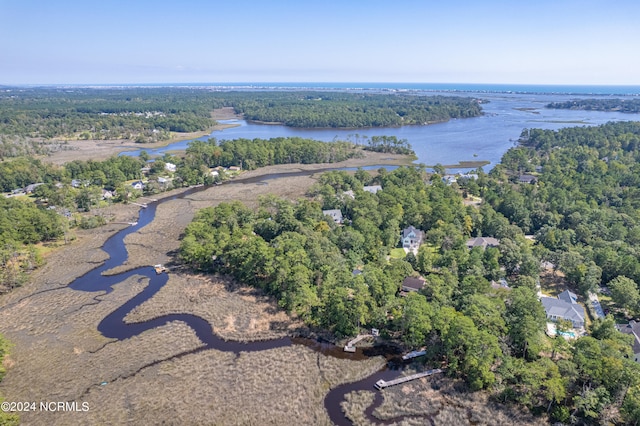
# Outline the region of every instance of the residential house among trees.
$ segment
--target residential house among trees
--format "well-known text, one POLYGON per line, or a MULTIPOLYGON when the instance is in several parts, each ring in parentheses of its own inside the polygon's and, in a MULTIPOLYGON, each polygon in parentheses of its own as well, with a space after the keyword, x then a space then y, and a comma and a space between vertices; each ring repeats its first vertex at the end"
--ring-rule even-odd
POLYGON ((545 310, 548 319, 555 321, 562 320, 570 321, 574 328, 584 328, 585 322, 585 311, 583 306, 577 303, 577 296, 573 293, 567 290, 559 294, 557 298, 544 296, 540 298, 540 300, 545 310))
POLYGON ((478 237, 467 240, 466 244, 467 248, 471 249, 474 247, 482 247, 484 250, 488 247, 497 247, 500 243, 498 239, 491 237, 478 237))
POLYGON ((337 209, 333 209, 329 210, 324 210, 322 211, 323 215, 329 216, 333 219, 335 223, 340 224, 343 222, 343 216, 341 210, 337 209))
POLYGON ((363 190, 370 193, 375 194, 379 191, 383 189, 382 188, 380 185, 376 185, 372 186, 365 186, 364 185, 363 190))
POLYGON ((632 320, 627 324, 617 324, 616 327, 619 331, 623 333, 628 334, 634 337, 633 348, 632 350, 633 352, 634 361, 640 363, 640 322, 634 321, 636 320, 632 320))
POLYGON ((408 249, 412 251, 416 251, 422 243, 424 236, 424 231, 419 230, 412 226, 409 226, 403 230, 401 240, 403 248, 408 249))
POLYGON ((536 182, 537 180, 536 176, 524 174, 526 175, 523 175, 519 176, 518 181, 518 182, 523 183, 531 184, 536 182))
POLYGON ((415 292, 419 291, 424 288, 425 284, 425 280, 422 276, 416 277, 409 276, 404 279, 401 287, 402 291, 407 292, 411 292, 411 291, 415 292))

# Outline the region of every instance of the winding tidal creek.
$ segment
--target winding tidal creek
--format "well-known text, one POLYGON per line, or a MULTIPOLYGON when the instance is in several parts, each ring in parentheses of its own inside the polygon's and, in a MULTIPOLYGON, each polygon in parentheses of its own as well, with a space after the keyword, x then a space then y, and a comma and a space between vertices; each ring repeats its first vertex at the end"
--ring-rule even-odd
MULTIPOLYGON (((74 290, 86 292, 113 292, 113 286, 133 276, 148 278, 148 284, 144 290, 108 314, 98 325, 98 331, 105 337, 120 340, 128 339, 147 331, 174 321, 180 321, 188 325, 204 345, 195 349, 175 355, 170 358, 156 361, 153 365, 190 354, 212 349, 234 353, 263 351, 293 345, 303 345, 324 355, 346 359, 359 360, 382 355, 388 360, 385 367, 376 373, 356 382, 343 384, 331 389, 324 399, 324 404, 332 423, 339 425, 352 425, 344 415, 340 405, 348 393, 361 390, 376 391, 374 403, 366 409, 365 415, 373 423, 388 424, 401 420, 401 417, 382 422, 371 414, 383 401, 382 394, 374 389, 374 384, 381 379, 388 381, 397 377, 402 373, 402 360, 396 348, 383 346, 363 349, 359 347, 355 353, 347 353, 340 347, 310 339, 285 337, 277 339, 244 343, 222 339, 214 333, 211 324, 199 316, 186 313, 163 315, 148 321, 133 323, 125 322, 125 317, 134 309, 154 296, 168 282, 168 274, 157 274, 154 268, 150 266, 137 268, 114 275, 102 275, 108 271, 123 264, 129 256, 124 241, 126 236, 139 230, 152 222, 155 217, 157 206, 165 201, 184 197, 207 188, 205 187, 190 189, 174 197, 150 203, 147 208, 140 209, 137 224, 126 228, 116 233, 105 242, 101 248, 110 256, 104 263, 73 281, 69 286, 74 290)), ((244 185, 281 177, 278 173, 273 175, 228 182, 223 185, 244 185)), ((305 171, 295 173, 301 175, 313 173, 305 171)))

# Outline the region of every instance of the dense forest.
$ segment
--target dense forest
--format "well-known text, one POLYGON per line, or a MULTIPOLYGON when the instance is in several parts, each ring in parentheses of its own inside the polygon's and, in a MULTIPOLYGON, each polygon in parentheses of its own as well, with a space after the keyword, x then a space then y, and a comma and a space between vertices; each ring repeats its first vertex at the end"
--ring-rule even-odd
POLYGON ((244 169, 249 170, 270 165, 300 163, 305 164, 338 162, 358 156, 362 156, 362 151, 350 142, 324 142, 296 137, 281 137, 269 139, 239 139, 218 141, 214 138, 204 141, 192 141, 186 151, 185 161, 191 170, 197 169, 201 166, 211 167, 224 166, 240 166, 244 169))
POLYGON ((198 91, 183 89, 99 89, 79 88, 67 89, 45 88, 24 89, 6 89, 0 93, 0 134, 26 136, 48 139, 53 138, 108 139, 129 139, 141 142, 168 139, 171 132, 190 132, 204 130, 215 124, 210 115, 212 108, 197 97, 198 91))
POLYGON ((521 404, 556 421, 587 424, 617 423, 636 424, 640 416, 640 366, 630 359, 632 338, 615 330, 614 321, 623 322, 640 314, 638 247, 640 240, 638 194, 640 123, 616 123, 598 127, 563 129, 559 131, 525 130, 519 147, 511 149, 493 171, 448 187, 437 174, 429 175, 419 168, 402 168, 372 176, 360 169, 354 176, 341 172, 325 173, 306 199, 293 202, 272 197, 261 199, 259 209, 251 210, 237 202, 201 210, 187 229, 180 250, 181 260, 197 270, 229 274, 276 297, 283 309, 294 312, 312 326, 333 331, 337 337, 356 334, 360 327, 377 327, 388 338, 401 340, 409 347, 427 346, 428 363, 446 363, 449 374, 466 380, 470 390, 487 389, 497 401, 521 404), (614 316, 591 321, 588 334, 573 341, 545 336, 545 312, 536 295, 542 260, 552 263, 564 276, 568 286, 581 295, 608 286, 615 309, 614 316), (401 230, 410 225, 426 232, 418 253, 396 256, 401 230), (465 244, 468 237, 481 235, 498 238, 500 246, 468 249, 465 244), (400 291, 405 277, 424 276, 424 289, 406 294, 400 291), (485 199, 479 207, 462 205, 461 191, 485 199), (340 209, 345 221, 338 225, 321 210, 340 209), (538 180, 532 184, 519 183, 518 176, 531 172, 538 180), (373 194, 362 190, 363 185, 380 184, 383 190, 373 194), (510 290, 490 284, 506 277, 510 290))
POLYGON ((581 99, 563 102, 554 102, 546 105, 547 108, 560 109, 588 110, 599 111, 615 111, 629 113, 640 113, 640 99, 613 99, 599 98, 597 99, 581 99))
POLYGON ((397 126, 409 124, 423 124, 457 118, 473 117, 481 114, 481 107, 476 100, 462 97, 418 96, 391 94, 380 95, 351 93, 315 92, 225 92, 202 88, 75 88, 16 88, 0 90, 0 135, 48 139, 57 138, 88 139, 127 139, 139 142, 147 142, 169 139, 172 132, 190 132, 207 130, 216 123, 211 117, 211 110, 223 107, 233 107, 238 114, 244 114, 246 119, 268 122, 279 122, 291 127, 364 127, 397 126))
POLYGON ((496 178, 486 191, 486 200, 525 232, 536 235, 541 255, 559 266, 582 291, 595 290, 600 282, 607 283, 620 274, 640 284, 640 261, 638 255, 640 251, 640 122, 608 123, 598 127, 577 127, 553 131, 533 129, 523 132, 520 147, 512 149, 503 156, 502 164, 490 172, 496 178), (539 185, 510 187, 499 183, 510 179, 508 175, 534 171, 538 168, 539 185))
POLYGON ((349 128, 397 126, 447 121, 452 118, 466 118, 478 116, 482 111, 479 103, 472 98, 433 96, 419 96, 392 94, 370 94, 315 92, 281 92, 256 95, 236 94, 229 98, 228 105, 234 107, 235 111, 249 120, 282 123, 287 126, 313 128, 349 128))

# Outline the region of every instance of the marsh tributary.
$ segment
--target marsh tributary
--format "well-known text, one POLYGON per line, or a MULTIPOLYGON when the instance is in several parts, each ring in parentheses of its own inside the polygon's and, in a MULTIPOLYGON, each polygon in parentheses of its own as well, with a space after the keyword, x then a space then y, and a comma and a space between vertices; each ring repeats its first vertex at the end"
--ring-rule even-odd
MULTIPOLYGON (((114 286, 132 276, 140 276, 148 279, 148 285, 138 294, 106 316, 98 325, 98 331, 106 337, 121 340, 127 339, 174 321, 181 321, 192 329, 204 345, 187 353, 199 352, 210 349, 236 353, 262 351, 292 345, 303 345, 324 355, 356 360, 382 355, 386 357, 388 362, 384 369, 357 382, 340 385, 330 391, 325 398, 325 406, 332 421, 340 426, 352 424, 343 414, 340 405, 347 393, 359 390, 373 391, 375 382, 380 379, 388 380, 398 376, 401 372, 400 356, 393 347, 376 347, 364 350, 360 349, 354 354, 344 352, 341 347, 311 339, 286 337, 277 339, 243 343, 235 341, 224 340, 215 334, 210 323, 197 315, 185 313, 164 315, 148 321, 133 323, 125 322, 124 318, 135 308, 155 295, 168 281, 168 274, 157 274, 152 266, 138 268, 114 275, 102 275, 107 271, 124 263, 129 256, 124 241, 126 236, 139 230, 154 221, 157 205, 176 198, 180 198, 208 188, 206 187, 190 188, 178 195, 148 204, 147 208, 140 209, 137 224, 126 228, 116 233, 103 244, 102 249, 110 256, 103 264, 74 280, 68 287, 78 291, 93 292, 111 292, 114 286)), ((255 184, 284 176, 309 175, 318 171, 301 171, 291 173, 263 176, 227 182, 223 185, 240 185, 255 184)), ((374 404, 367 410, 369 419, 373 422, 379 421, 369 414, 382 402, 381 396, 377 395, 374 404)), ((153 364, 166 361, 161 360, 153 364)))

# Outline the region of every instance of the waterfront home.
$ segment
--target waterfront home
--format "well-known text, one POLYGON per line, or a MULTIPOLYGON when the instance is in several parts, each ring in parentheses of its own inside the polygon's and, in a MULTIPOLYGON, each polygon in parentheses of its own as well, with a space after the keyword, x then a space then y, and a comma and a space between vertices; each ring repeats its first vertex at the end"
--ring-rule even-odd
POLYGON ((442 178, 442 180, 445 184, 450 185, 457 182, 457 177, 454 175, 444 175, 442 178))
POLYGON ((142 181, 137 181, 135 182, 134 182, 130 185, 134 188, 133 189, 139 190, 143 190, 144 189, 144 185, 142 181))
POLYGON ((634 320, 630 320, 628 324, 616 324, 616 327, 620 332, 631 335, 634 339, 632 348, 633 356, 634 361, 640 363, 640 323, 634 320))
POLYGON ((401 239, 402 247, 411 251, 415 251, 419 248, 422 243, 424 236, 424 231, 419 230, 412 226, 409 226, 402 231, 401 239))
POLYGON ((341 210, 337 209, 332 209, 328 210, 324 210, 322 211, 323 215, 329 216, 333 219, 335 223, 340 224, 343 222, 343 216, 341 210))
POLYGON ((477 180, 479 176, 477 175, 479 174, 467 173, 466 174, 462 174, 458 179, 459 180, 477 180))
POLYGON ((563 320, 570 321, 574 328, 583 328, 585 324, 585 316, 586 318, 584 307, 577 302, 577 296, 573 293, 567 290, 559 294, 557 298, 544 296, 540 298, 540 300, 545 310, 548 319, 554 321, 563 320))
POLYGON ((165 164, 165 170, 172 173, 176 171, 176 165, 172 163, 168 162, 166 163, 165 164))

